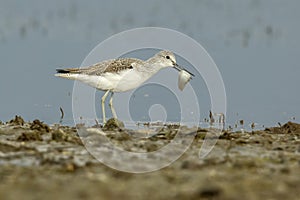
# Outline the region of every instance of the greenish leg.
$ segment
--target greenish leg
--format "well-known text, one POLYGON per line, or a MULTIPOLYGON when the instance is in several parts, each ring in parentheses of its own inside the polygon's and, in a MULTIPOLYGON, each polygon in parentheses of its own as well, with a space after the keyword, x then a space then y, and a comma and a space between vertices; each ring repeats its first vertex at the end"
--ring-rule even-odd
POLYGON ((113 98, 114 92, 111 92, 111 97, 109 103, 109 105, 111 109, 112 115, 113 113, 113 118, 117 119, 117 116, 115 110, 113 106, 113 98))
POLYGON ((103 120, 103 126, 106 122, 106 118, 105 109, 105 102, 106 98, 108 95, 110 91, 108 90, 107 90, 101 99, 102 110, 103 120))

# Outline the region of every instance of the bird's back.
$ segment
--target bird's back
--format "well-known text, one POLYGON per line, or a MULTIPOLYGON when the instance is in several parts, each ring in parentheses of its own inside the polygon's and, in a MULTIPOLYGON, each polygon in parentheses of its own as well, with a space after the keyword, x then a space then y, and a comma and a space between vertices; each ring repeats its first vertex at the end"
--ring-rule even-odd
POLYGON ((141 60, 133 58, 117 58, 119 59, 114 59, 103 61, 87 67, 79 68, 73 68, 57 69, 57 73, 60 74, 80 74, 91 75, 100 76, 106 73, 118 73, 124 70, 131 69, 133 68, 133 63, 139 64, 143 64, 145 62, 141 60))

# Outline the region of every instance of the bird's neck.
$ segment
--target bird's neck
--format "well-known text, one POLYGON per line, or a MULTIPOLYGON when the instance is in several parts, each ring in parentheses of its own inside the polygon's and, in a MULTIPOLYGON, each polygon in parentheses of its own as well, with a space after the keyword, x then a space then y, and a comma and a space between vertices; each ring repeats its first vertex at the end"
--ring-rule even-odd
POLYGON ((157 59, 156 59, 152 57, 153 58, 150 58, 145 62, 148 63, 144 68, 145 72, 151 76, 155 74, 159 71, 164 68, 161 63, 162 62, 158 62, 157 59))

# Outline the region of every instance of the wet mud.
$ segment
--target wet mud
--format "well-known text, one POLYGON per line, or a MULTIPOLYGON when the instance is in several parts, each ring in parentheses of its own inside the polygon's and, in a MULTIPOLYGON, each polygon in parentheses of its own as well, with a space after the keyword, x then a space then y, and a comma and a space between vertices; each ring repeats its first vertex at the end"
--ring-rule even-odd
MULTIPOLYGON (((222 131, 212 151, 204 159, 199 159, 198 154, 206 136, 212 130, 201 128, 194 130, 172 124, 162 126, 151 131, 125 129, 120 122, 110 121, 105 128, 99 129, 100 125, 92 127, 78 127, 82 134, 78 133, 76 127, 57 125, 48 125, 38 120, 31 122, 25 122, 20 115, 5 123, 0 122, 0 199, 299 199, 300 193, 300 124, 289 122, 279 127, 272 127, 261 130, 246 132, 234 131, 236 132, 222 131), (177 160, 168 166, 160 170, 143 174, 135 174, 123 172, 110 168, 96 160, 86 149, 84 145, 84 138, 92 138, 101 135, 109 139, 112 144, 133 152, 153 152, 168 144, 177 134, 179 130, 188 137, 194 137, 193 141, 186 152, 177 160)), ((134 157, 130 162, 135 162, 134 157)))

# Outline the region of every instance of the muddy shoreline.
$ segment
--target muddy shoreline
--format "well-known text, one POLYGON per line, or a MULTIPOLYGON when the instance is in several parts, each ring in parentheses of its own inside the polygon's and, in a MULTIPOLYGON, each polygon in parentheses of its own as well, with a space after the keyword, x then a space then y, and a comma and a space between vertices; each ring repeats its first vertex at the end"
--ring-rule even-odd
MULTIPOLYGON (((206 135, 210 130, 200 128, 193 132, 194 141, 186 152, 176 161, 167 167, 157 171, 143 174, 135 174, 123 172, 109 168, 92 157, 84 147, 75 127, 56 125, 50 126, 38 120, 31 122, 25 122, 21 117, 17 117, 6 123, 0 123, 0 199, 122 199, 238 199, 298 199, 300 195, 300 124, 289 122, 279 127, 272 127, 257 131, 247 132, 222 132, 215 146, 210 154, 203 159, 198 159, 198 153, 206 135)), ((170 142, 176 134, 177 126, 165 126, 159 133, 143 140, 137 136, 142 133, 138 131, 115 129, 113 126, 102 132, 114 143, 129 151, 151 152, 170 142)), ((94 127, 94 131, 98 128, 94 127)))

